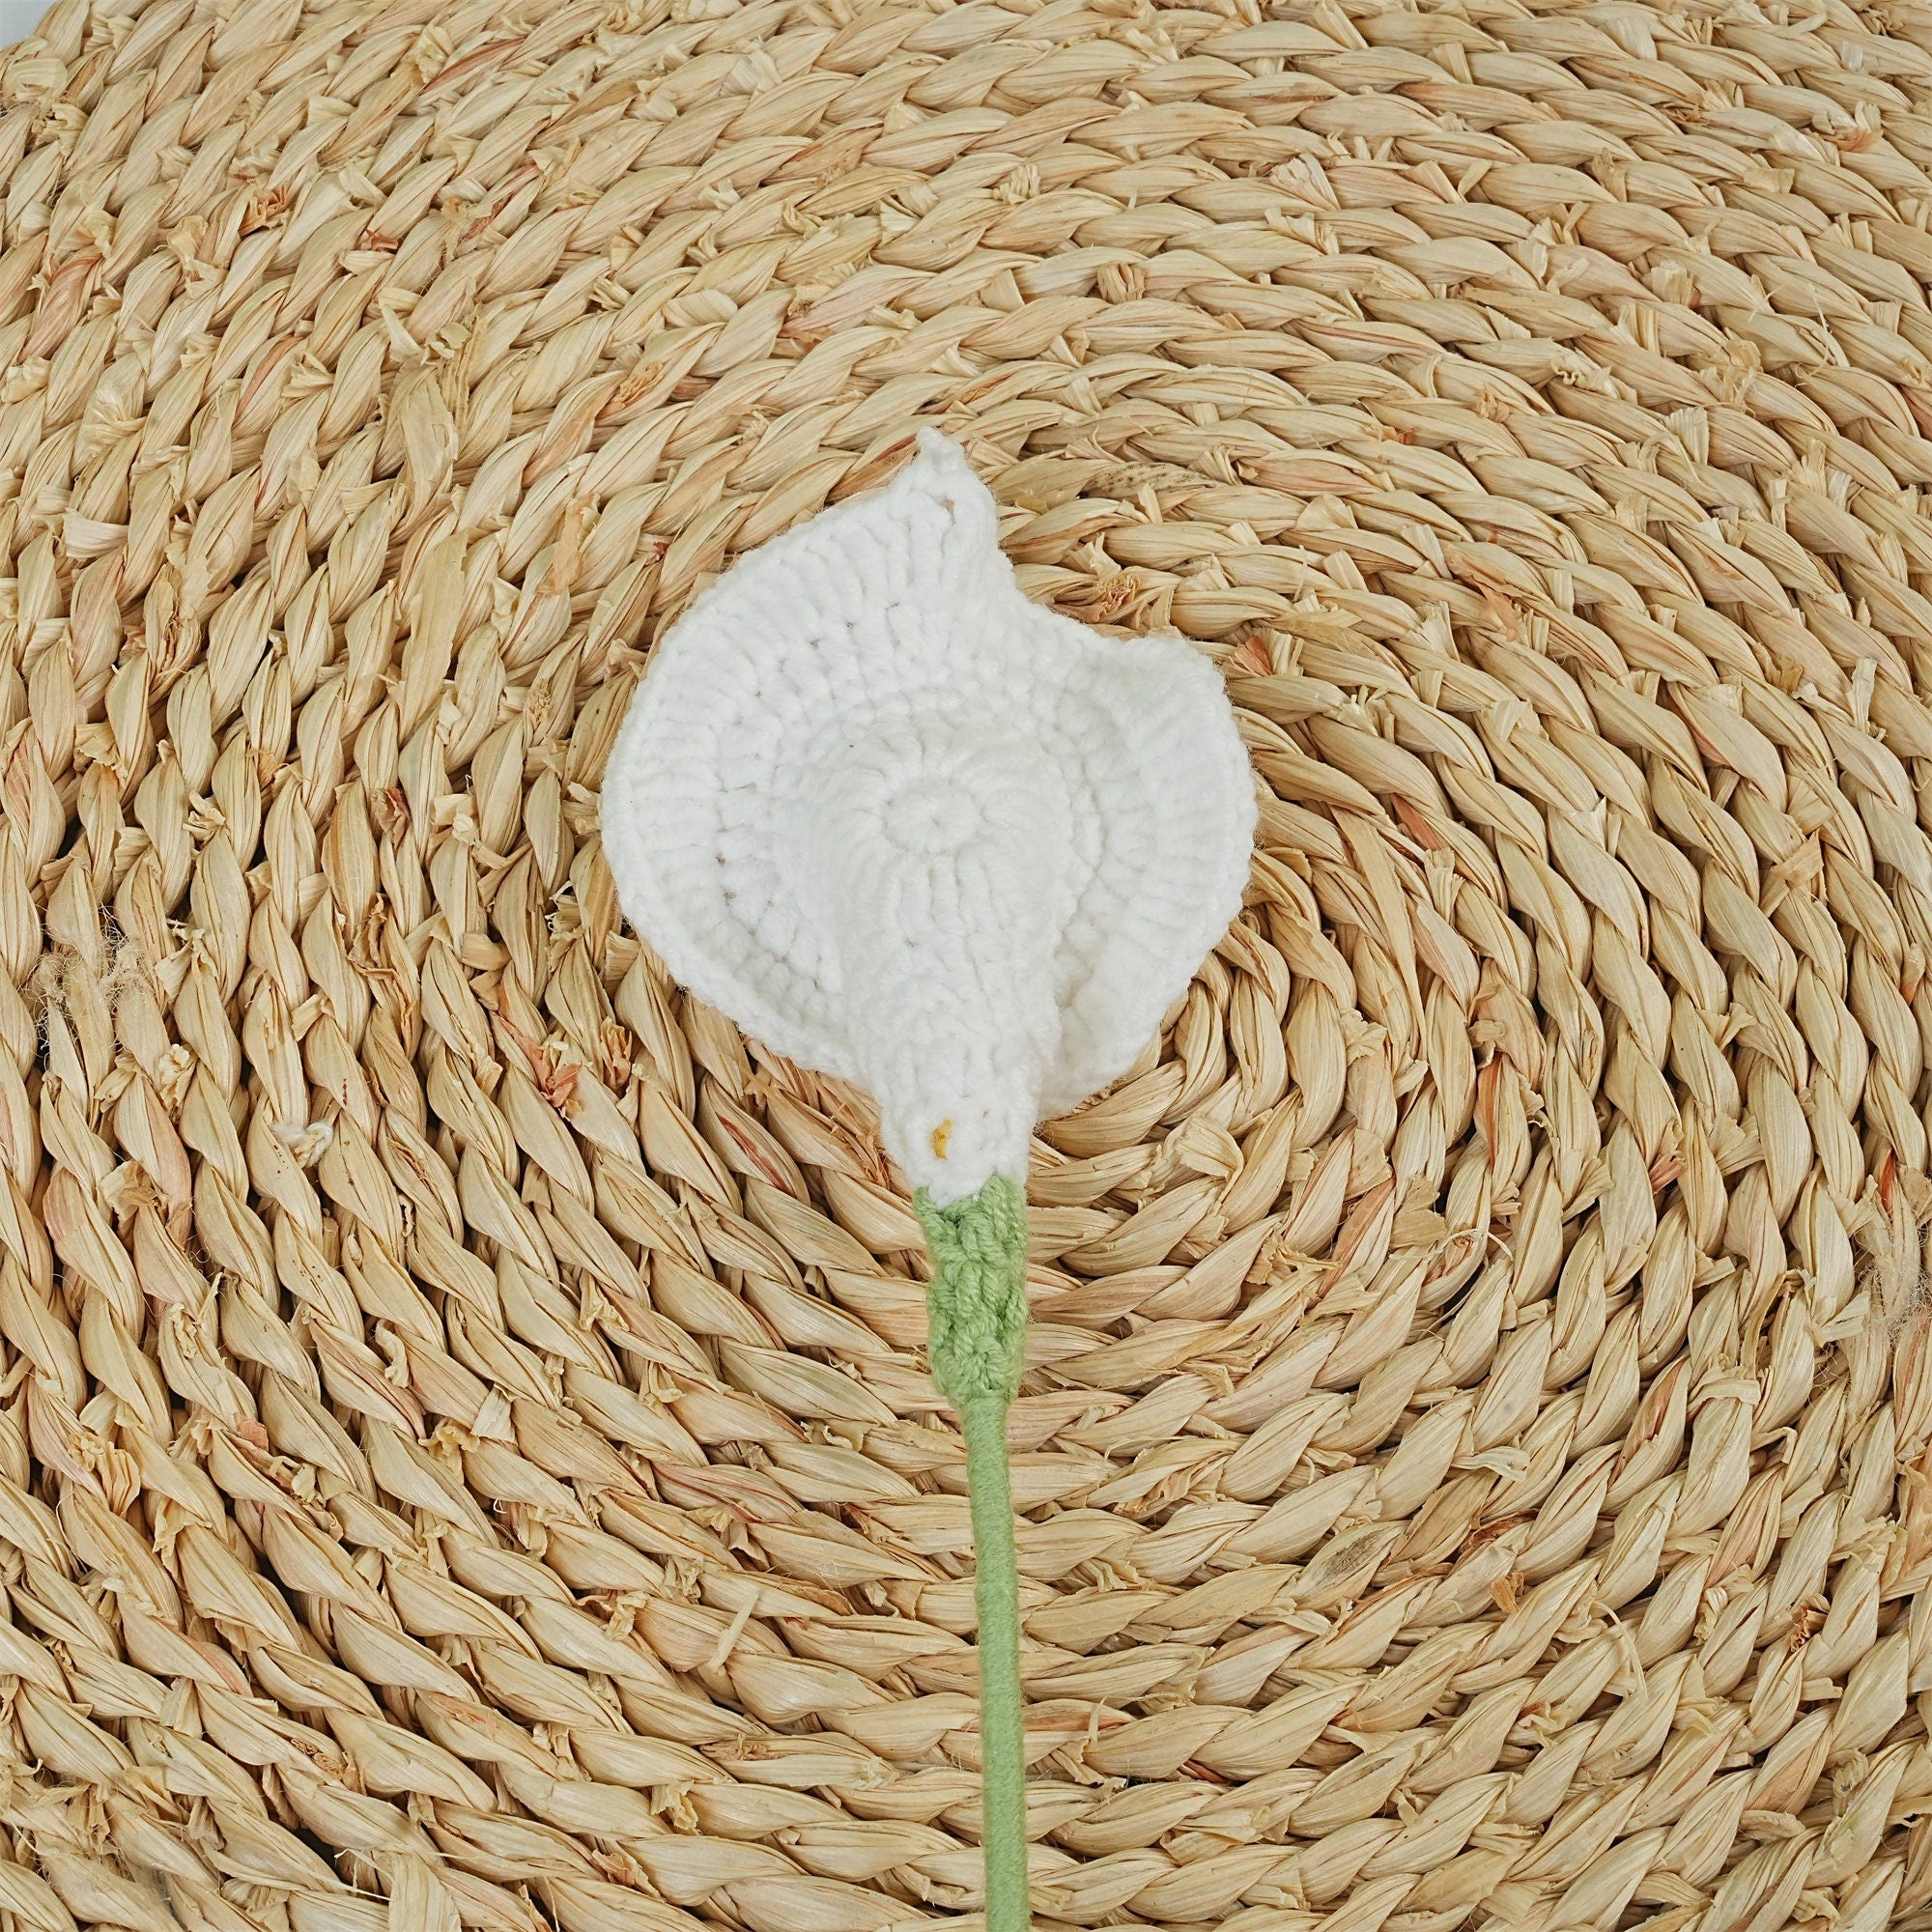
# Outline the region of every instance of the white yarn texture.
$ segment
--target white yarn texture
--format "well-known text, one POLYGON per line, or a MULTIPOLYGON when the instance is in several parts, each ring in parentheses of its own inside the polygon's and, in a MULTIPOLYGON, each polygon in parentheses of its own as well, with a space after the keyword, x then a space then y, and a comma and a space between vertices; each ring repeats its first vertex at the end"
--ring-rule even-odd
POLYGON ((1111 639, 1030 602, 998 546, 996 505, 955 444, 927 429, 915 461, 882 491, 838 506, 753 553, 700 597, 662 641, 630 707, 603 786, 604 844, 625 912, 677 979, 780 1054, 870 1090, 890 1154, 943 1206, 968 1197, 995 1173, 1023 1182, 1035 1122, 1083 1100, 1127 1069, 1238 909, 1256 822, 1253 783, 1220 675, 1178 637, 1111 639))

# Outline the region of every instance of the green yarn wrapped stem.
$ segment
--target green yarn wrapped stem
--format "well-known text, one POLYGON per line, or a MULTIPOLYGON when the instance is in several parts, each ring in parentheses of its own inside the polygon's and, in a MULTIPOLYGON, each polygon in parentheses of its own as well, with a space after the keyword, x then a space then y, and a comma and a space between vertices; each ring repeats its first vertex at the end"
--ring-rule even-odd
POLYGON ((1006 1433, 1009 1408, 1019 1385, 1026 1325, 1027 1216, 1024 1194, 1013 1182, 997 1175, 969 1199, 941 1208, 922 1190, 914 1202, 936 1267, 928 1293, 931 1361, 936 1384, 960 1416, 966 1440, 969 1497, 976 1545, 986 1932, 1029 1932, 1023 1700, 1020 1672, 1018 1580, 1006 1433))
POLYGON ((1018 1585, 1006 1437, 1008 1401, 987 1395, 969 1403, 961 1415, 967 1447, 969 1492, 976 1548, 982 1788, 982 1837, 986 1878, 987 1932, 1026 1932, 1030 1924, 1027 1861, 1024 1727, 1020 1666, 1018 1585))

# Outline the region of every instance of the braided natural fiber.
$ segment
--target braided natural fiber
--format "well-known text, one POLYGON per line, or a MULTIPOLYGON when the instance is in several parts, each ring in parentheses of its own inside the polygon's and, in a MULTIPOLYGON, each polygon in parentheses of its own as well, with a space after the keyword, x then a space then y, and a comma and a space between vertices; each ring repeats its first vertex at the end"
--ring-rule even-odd
POLYGON ((919 1231, 862 1106, 682 999, 622 927, 595 837, 598 780, 649 642, 730 555, 890 475, 935 420, 993 481, 1028 590, 1089 622, 1182 629, 1226 671, 1266 795, 1248 907, 1133 1073, 1037 1147, 1032 1370, 1013 1418, 1037 1923, 1387 1932, 1471 1927, 1847 1932, 1932 1926, 1932 1362, 1919 1259, 1932 1206, 1932 6, 1771 0, 1148 5, 1146 0, 64 1, 0 67, 0 1916, 31 1931, 522 1932, 874 1931, 977 1908, 977 1751, 963 1443, 924 1367, 919 1231))

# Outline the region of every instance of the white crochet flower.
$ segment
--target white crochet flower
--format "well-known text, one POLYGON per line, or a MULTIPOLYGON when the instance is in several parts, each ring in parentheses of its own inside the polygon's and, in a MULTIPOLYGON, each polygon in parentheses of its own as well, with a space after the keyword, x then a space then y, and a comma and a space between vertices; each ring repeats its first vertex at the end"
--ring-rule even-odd
POLYGON ((625 911, 679 980, 777 1051, 871 1091, 890 1153, 941 1207, 965 1198, 995 1173, 1023 1182, 1035 1121, 1076 1104, 1125 1070, 1239 907, 1256 814, 1250 770, 1218 672, 1177 637, 1110 639, 1028 601, 998 546, 995 502, 955 445, 927 429, 917 459, 888 488, 834 508, 752 554, 696 601, 662 642, 631 706, 604 783, 604 843, 625 911))

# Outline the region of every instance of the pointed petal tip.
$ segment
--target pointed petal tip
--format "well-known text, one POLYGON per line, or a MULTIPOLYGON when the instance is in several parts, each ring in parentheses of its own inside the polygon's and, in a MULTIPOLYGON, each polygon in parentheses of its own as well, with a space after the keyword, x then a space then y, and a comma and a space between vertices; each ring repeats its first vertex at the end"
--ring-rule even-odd
POLYGON ((962 446, 934 425, 927 423, 919 425, 916 437, 920 464, 936 468, 970 469, 962 446))
POLYGON ((990 498, 990 493, 975 471, 962 445, 932 425, 921 425, 917 435, 918 455, 903 476, 914 479, 936 494, 966 488, 970 494, 990 498))

